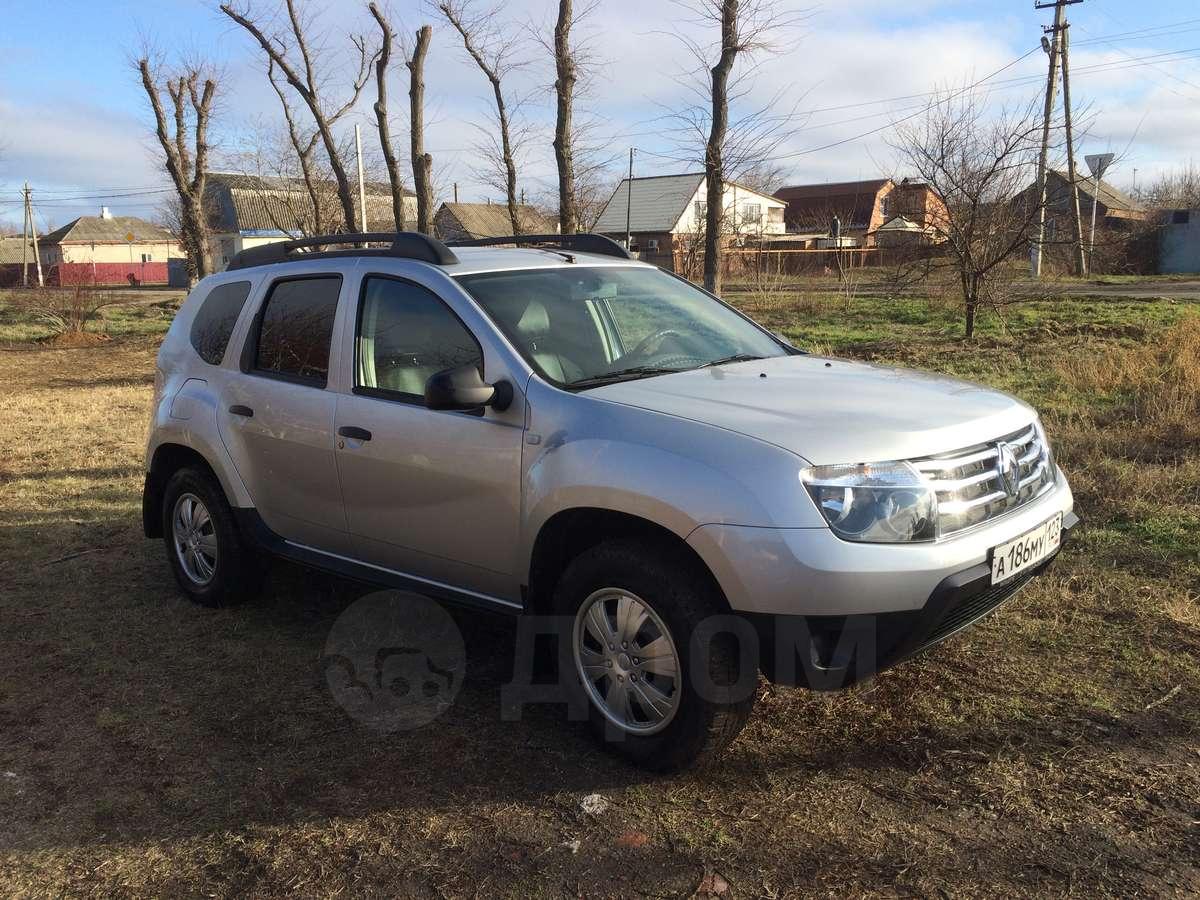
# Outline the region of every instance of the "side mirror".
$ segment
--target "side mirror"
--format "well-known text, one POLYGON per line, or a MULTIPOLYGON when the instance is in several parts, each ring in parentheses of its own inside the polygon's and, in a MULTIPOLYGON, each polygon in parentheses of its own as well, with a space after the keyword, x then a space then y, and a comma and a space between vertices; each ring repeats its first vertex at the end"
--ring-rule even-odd
POLYGON ((436 373, 427 380, 425 388, 425 404, 429 409, 467 411, 481 409, 489 405, 499 411, 506 410, 512 401, 513 391, 510 383, 502 380, 494 384, 484 382, 476 365, 470 363, 436 373))

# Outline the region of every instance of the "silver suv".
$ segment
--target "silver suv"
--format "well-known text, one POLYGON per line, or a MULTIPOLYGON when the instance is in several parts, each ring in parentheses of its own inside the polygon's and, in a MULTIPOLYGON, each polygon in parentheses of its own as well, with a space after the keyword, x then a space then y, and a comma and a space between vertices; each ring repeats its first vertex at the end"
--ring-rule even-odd
POLYGON ((737 735, 753 706, 759 670, 774 681, 823 689, 844 687, 931 646, 994 610, 1048 564, 1075 523, 1072 495, 1033 408, 1003 393, 955 379, 805 354, 687 281, 632 258, 601 236, 535 236, 448 246, 421 234, 359 235, 357 249, 329 250, 347 236, 305 239, 251 249, 196 287, 179 311, 158 356, 143 508, 146 535, 162 538, 180 589, 201 605, 229 604, 254 592, 263 551, 352 577, 524 617, 556 638, 519 646, 557 645, 558 686, 575 710, 583 708, 608 746, 647 767, 674 770, 715 754, 737 735))

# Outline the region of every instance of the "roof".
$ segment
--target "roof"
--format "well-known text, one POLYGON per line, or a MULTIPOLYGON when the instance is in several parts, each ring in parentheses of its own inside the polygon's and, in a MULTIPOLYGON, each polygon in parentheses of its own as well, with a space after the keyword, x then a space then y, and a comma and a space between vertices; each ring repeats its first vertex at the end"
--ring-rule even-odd
MULTIPOLYGON (((1077 180, 1077 188, 1081 198, 1086 198, 1089 202, 1094 195, 1099 203, 1111 210, 1142 211, 1146 208, 1141 204, 1104 180, 1100 180, 1098 187, 1094 178, 1078 175, 1077 180)), ((1068 173, 1052 170, 1054 174, 1066 185, 1070 184, 1068 173)))
POLYGON ((0 265, 7 264, 21 264, 23 260, 22 244, 24 243, 27 261, 31 264, 35 261, 35 253, 32 240, 18 236, 0 236, 0 265))
POLYGON ((165 228, 136 217, 120 216, 105 218, 98 216, 83 216, 52 232, 39 239, 39 243, 44 244, 107 242, 126 243, 128 234, 134 236, 134 243, 153 243, 176 242, 176 238, 165 228))
MULTIPOLYGON (((512 236, 512 229, 507 204, 471 203, 443 203, 435 215, 435 227, 448 239, 482 238, 512 236)), ((532 206, 518 204, 517 217, 523 234, 552 234, 558 232, 558 223, 544 215, 532 206)))
POLYGON ((658 231, 668 232, 674 229, 683 213, 703 183, 705 176, 703 172, 672 175, 634 178, 631 186, 628 178, 622 180, 591 230, 597 233, 623 233, 626 229, 626 211, 631 202, 632 208, 629 227, 632 232, 658 231))
MULTIPOLYGON (((280 178, 234 173, 208 173, 206 188, 207 203, 212 207, 213 226, 218 232, 261 233, 276 234, 309 232, 313 230, 312 202, 305 183, 299 178, 280 178)), ((390 184, 367 181, 366 188, 367 231, 391 231, 396 229, 390 184)), ((321 181, 318 187, 325 230, 329 230, 329 223, 342 221, 342 208, 334 181, 321 181)), ((404 190, 404 197, 416 197, 411 191, 404 190)))
POLYGON ((841 218, 843 227, 869 227, 878 192, 890 183, 892 179, 884 178, 861 181, 787 186, 776 191, 775 197, 788 203, 784 218, 792 225, 807 219, 807 224, 814 224, 817 219, 824 220, 835 214, 841 218))
POLYGON ((875 231, 902 232, 917 232, 924 233, 924 228, 906 217, 901 215, 897 215, 890 219, 875 231))

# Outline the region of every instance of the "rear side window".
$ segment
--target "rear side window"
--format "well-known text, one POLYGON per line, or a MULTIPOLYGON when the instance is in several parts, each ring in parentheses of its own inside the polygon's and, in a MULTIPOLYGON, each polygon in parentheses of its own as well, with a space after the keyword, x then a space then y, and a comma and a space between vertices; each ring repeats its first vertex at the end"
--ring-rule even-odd
POLYGON ((219 285, 212 290, 202 303, 193 321, 190 332, 190 342, 200 357, 210 365, 219 365, 222 361, 235 325, 251 289, 251 282, 241 281, 219 285))
POLYGON ((331 338, 342 280, 340 276, 320 276, 278 281, 273 285, 264 305, 255 350, 254 369, 286 378, 323 387, 327 381, 331 338))

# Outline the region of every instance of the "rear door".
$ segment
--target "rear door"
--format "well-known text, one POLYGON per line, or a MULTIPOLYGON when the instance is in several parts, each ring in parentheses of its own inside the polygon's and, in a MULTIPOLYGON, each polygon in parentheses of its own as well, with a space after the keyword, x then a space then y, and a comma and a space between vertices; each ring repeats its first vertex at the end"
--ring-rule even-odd
POLYGON ((261 517, 274 532, 291 541, 336 554, 352 554, 336 465, 334 423, 336 396, 329 382, 329 373, 336 370, 338 342, 333 339, 340 324, 339 301, 345 280, 342 271, 318 271, 283 275, 270 281, 245 339, 240 368, 229 380, 218 416, 222 437, 261 517))
POLYGON ((503 361, 436 291, 416 281, 391 275, 365 274, 358 292, 356 316, 347 315, 343 339, 343 368, 353 374, 347 389, 338 397, 337 424, 345 436, 338 444, 338 467, 351 530, 359 558, 368 563, 520 605, 519 579, 515 567, 520 530, 521 460, 524 419, 523 377, 512 375, 503 361), (469 363, 478 365, 486 381, 508 380, 515 386, 513 403, 504 411, 458 412, 429 410, 424 404, 424 383, 435 372, 469 363))

